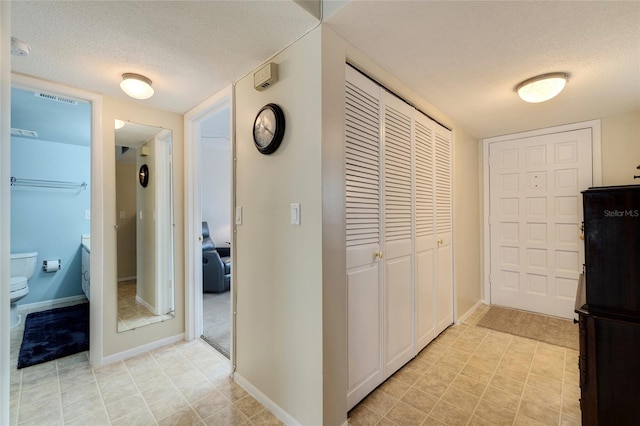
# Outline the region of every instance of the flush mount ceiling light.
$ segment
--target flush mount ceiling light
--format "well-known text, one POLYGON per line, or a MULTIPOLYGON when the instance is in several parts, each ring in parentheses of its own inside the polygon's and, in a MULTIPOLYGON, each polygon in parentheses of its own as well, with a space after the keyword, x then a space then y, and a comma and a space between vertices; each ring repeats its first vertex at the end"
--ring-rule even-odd
POLYGON ((121 128, 125 126, 125 122, 123 120, 115 119, 115 130, 121 129, 121 128))
POLYGON ((148 99, 155 93, 151 85, 151 80, 144 76, 133 73, 126 73, 122 75, 123 79, 120 85, 121 89, 128 95, 136 99, 148 99))
POLYGON ((523 101, 533 103, 537 103, 546 101, 553 98, 561 92, 565 86, 568 80, 568 73, 555 72, 537 76, 526 80, 517 85, 515 90, 523 101))

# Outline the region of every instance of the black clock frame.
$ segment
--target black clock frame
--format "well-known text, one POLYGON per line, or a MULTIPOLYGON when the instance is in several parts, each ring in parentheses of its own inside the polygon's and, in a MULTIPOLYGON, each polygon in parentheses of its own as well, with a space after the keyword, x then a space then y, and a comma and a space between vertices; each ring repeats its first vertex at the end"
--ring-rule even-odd
POLYGON ((276 103, 269 103, 262 107, 257 114, 253 123, 253 134, 254 144, 260 153, 267 155, 271 154, 276 151, 282 142, 285 131, 285 117, 281 108, 276 103), (273 111, 276 121, 276 126, 273 138, 269 144, 263 147, 258 144, 256 140, 255 125, 262 112, 268 109, 273 111))

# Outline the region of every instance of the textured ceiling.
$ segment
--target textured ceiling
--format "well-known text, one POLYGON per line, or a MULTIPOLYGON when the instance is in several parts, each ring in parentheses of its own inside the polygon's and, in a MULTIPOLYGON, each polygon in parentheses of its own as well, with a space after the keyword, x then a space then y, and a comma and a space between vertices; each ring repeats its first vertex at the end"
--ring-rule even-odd
MULTIPOLYGON (((333 13, 326 21, 331 28, 399 80, 478 138, 609 116, 640 109, 640 2, 598 1, 506 1, 496 2, 380 1, 342 0, 323 5, 333 13), (557 98, 543 104, 525 104, 512 90, 523 79, 551 71, 570 72, 570 84, 557 98)), ((118 89, 122 72, 138 72, 151 78, 157 94, 141 103, 182 114, 238 79, 314 27, 319 22, 293 1, 80 1, 12 2, 12 35, 32 45, 31 56, 11 59, 14 71, 122 98, 128 98, 118 89)))
POLYGON ((474 136, 481 138, 604 117, 640 109, 640 2, 596 1, 567 1, 432 2, 354 1, 348 3, 325 21, 336 32, 419 95, 453 119, 474 136), (513 89, 521 81, 536 75, 554 71, 564 71, 571 75, 569 84, 557 98, 542 104, 528 104, 520 100, 513 89))
POLYGON ((13 71, 129 100, 118 87, 124 72, 140 73, 152 79, 156 95, 141 103, 174 112, 183 113, 243 76, 318 24, 318 20, 292 0, 278 1, 12 1, 12 36, 29 43, 32 48, 29 57, 12 57, 13 71))

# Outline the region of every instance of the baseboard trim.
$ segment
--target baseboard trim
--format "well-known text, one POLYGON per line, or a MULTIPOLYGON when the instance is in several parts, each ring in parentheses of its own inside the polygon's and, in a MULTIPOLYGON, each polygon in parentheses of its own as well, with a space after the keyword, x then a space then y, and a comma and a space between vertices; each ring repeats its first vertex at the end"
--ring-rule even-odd
POLYGON ((124 277, 118 278, 118 283, 127 281, 136 280, 137 276, 131 276, 129 277, 124 277))
POLYGON ((38 310, 53 309, 60 306, 65 305, 74 304, 74 302, 79 303, 84 303, 88 302, 87 298, 83 295, 76 295, 78 296, 73 296, 62 298, 43 301, 26 304, 17 305, 18 311, 21 312, 28 310, 38 310))
POLYGON ((296 426, 301 425, 297 420, 290 415, 243 377, 236 372, 233 375, 234 381, 265 407, 287 426, 296 426))
POLYGON ((148 344, 132 348, 109 356, 103 357, 100 366, 102 366, 133 357, 142 353, 150 351, 160 347, 175 343, 184 340, 184 333, 180 333, 180 334, 172 336, 152 342, 148 344))
POLYGON ((469 318, 483 303, 483 301, 479 300, 476 304, 469 309, 464 315, 456 320, 455 323, 457 325, 463 322, 469 318))

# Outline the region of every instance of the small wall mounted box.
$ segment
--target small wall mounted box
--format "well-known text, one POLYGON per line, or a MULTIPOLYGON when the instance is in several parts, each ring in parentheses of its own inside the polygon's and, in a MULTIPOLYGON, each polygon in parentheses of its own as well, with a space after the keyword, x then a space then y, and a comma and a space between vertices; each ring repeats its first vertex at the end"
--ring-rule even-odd
POLYGON ((270 62, 257 71, 254 75, 254 88, 259 91, 262 91, 268 88, 278 80, 278 67, 276 63, 270 62))

